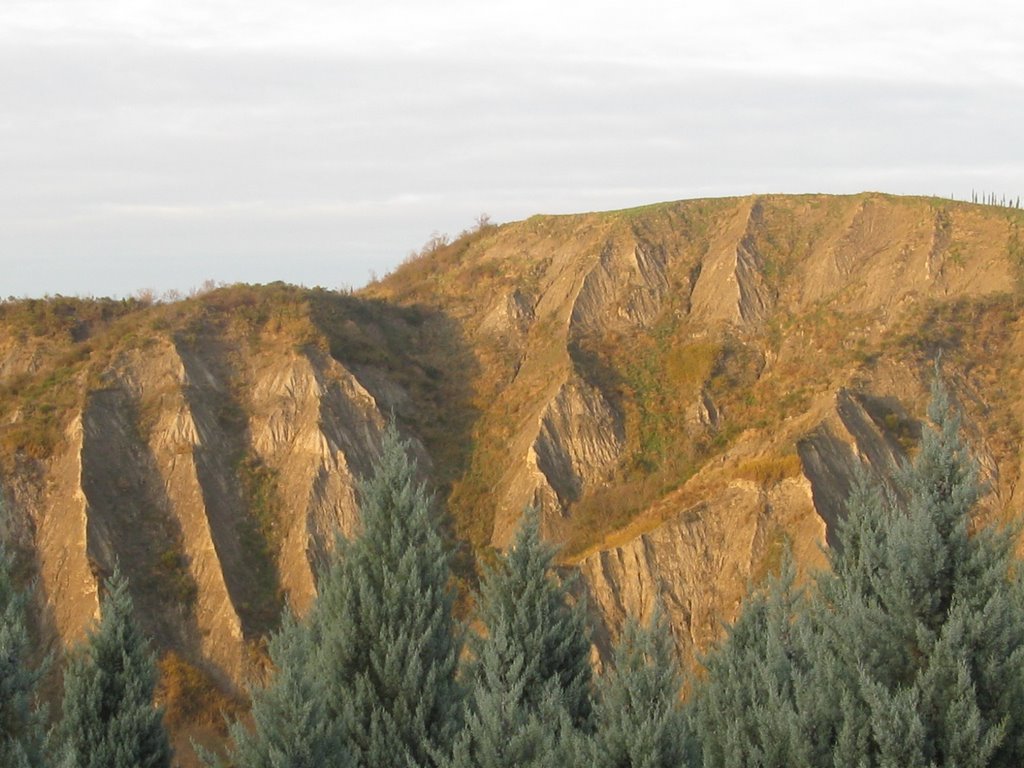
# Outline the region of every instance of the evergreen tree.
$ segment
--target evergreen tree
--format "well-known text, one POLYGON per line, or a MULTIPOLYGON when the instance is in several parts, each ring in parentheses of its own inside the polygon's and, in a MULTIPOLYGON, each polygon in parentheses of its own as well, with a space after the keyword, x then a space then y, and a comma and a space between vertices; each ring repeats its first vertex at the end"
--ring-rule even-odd
MULTIPOLYGON (((339 723, 330 719, 324 703, 323 681, 315 672, 308 628, 299 624, 290 613, 285 615, 280 629, 269 642, 269 654, 275 670, 269 684, 253 689, 251 713, 253 724, 252 731, 237 722, 230 727, 233 749, 229 756, 229 764, 246 768, 348 768, 353 762, 341 736, 339 723)), ((208 766, 218 763, 209 755, 205 755, 208 766)))
POLYGON ((133 605, 126 578, 116 569, 105 585, 106 594, 101 604, 101 619, 96 629, 90 633, 88 643, 73 656, 65 673, 63 715, 58 734, 62 749, 60 765, 64 768, 165 768, 170 765, 171 751, 162 720, 162 711, 154 706, 155 668, 154 659, 133 616, 133 605))
MULTIPOLYGON (((480 618, 490 633, 506 635, 508 641, 503 653, 503 660, 511 665, 521 656, 525 661, 524 704, 535 711, 546 694, 545 687, 552 682, 575 727, 586 726, 591 716, 591 666, 589 661, 591 641, 583 602, 571 602, 568 585, 555 576, 554 566, 557 549, 542 540, 540 533, 540 516, 536 509, 529 509, 525 514, 509 551, 497 567, 488 571, 481 587, 480 618)), ((488 639, 474 638, 474 648, 478 650, 488 639)))
POLYGON ((35 690, 42 671, 29 668, 30 641, 26 623, 26 595, 15 588, 11 581, 10 560, 6 548, 0 543, 0 766, 15 768, 36 768, 45 764, 43 753, 43 727, 44 713, 36 707, 35 690))
POLYGON ((833 568, 818 579, 816 591, 809 602, 794 601, 785 582, 749 600, 724 644, 709 659, 707 680, 697 688, 692 708, 706 766, 785 765, 828 766, 1019 766, 1024 760, 1024 587, 1013 557, 1014 533, 991 526, 971 534, 971 513, 979 494, 976 470, 959 435, 959 418, 950 406, 946 391, 936 378, 929 415, 934 427, 924 432, 921 449, 913 465, 898 473, 893 490, 861 480, 852 495, 830 559, 833 568))
POLYGON ((598 695, 595 707, 596 732, 592 742, 591 765, 601 768, 677 768, 694 763, 687 751, 689 739, 681 703, 682 678, 672 637, 661 613, 657 611, 647 628, 632 619, 628 621, 614 653, 614 665, 598 682, 598 695))
POLYGON ((338 723, 356 765, 366 768, 433 766, 450 753, 453 736, 460 726, 461 694, 455 678, 462 637, 452 617, 454 593, 450 585, 450 551, 439 532, 439 520, 393 424, 385 431, 380 459, 371 478, 360 485, 362 534, 351 542, 339 540, 334 560, 320 581, 320 594, 311 615, 312 644, 315 649, 312 674, 322 680, 323 702, 329 718, 338 723))
POLYGON ((788 557, 782 572, 747 597, 739 617, 727 630, 726 638, 703 659, 707 674, 696 687, 688 704, 688 713, 705 768, 743 768, 748 765, 775 768, 817 764, 810 760, 814 711, 809 707, 806 713, 799 707, 803 697, 802 683, 809 663, 806 649, 808 627, 802 618, 805 602, 802 593, 794 588, 794 570, 788 557))
POLYGON ((557 686, 552 680, 544 687, 536 708, 531 710, 523 706, 522 677, 510 680, 523 670, 518 664, 509 675, 492 675, 490 680, 480 683, 473 689, 465 718, 465 726, 456 739, 452 759, 446 764, 451 768, 503 768, 510 766, 525 768, 565 768, 588 765, 589 753, 585 737, 574 725, 557 686), (511 691, 503 687, 512 683, 511 691))
POLYGON ((541 540, 539 516, 535 510, 528 510, 510 549, 496 567, 487 571, 481 588, 480 617, 487 635, 471 637, 470 697, 467 708, 466 725, 456 745, 454 766, 536 766, 576 764, 577 731, 588 726, 591 714, 590 691, 590 643, 582 604, 570 605, 568 590, 553 576, 555 549, 541 540))
POLYGON ((831 663, 814 665, 814 686, 843 700, 828 710, 837 716, 818 731, 821 738, 849 739, 864 765, 1017 766, 1024 760, 1024 591, 1013 560, 1013 533, 992 527, 970 534, 971 513, 979 494, 976 469, 959 435, 960 421, 937 377, 928 416, 935 427, 924 431, 920 452, 913 465, 899 474, 895 493, 862 485, 854 495, 832 559, 832 572, 821 578, 817 623, 831 663))

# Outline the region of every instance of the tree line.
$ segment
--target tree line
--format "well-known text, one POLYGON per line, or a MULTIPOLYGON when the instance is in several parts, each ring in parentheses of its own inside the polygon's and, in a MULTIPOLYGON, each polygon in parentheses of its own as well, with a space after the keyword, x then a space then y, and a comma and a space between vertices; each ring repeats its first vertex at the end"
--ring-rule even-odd
MULTIPOLYGON (((538 514, 527 512, 511 546, 482 577, 474 620, 469 627, 453 618, 452 557, 438 515, 394 426, 388 428, 375 472, 361 487, 362 535, 339 543, 320 579, 318 597, 306 618, 286 614, 268 646, 274 672, 251 692, 251 718, 232 724, 225 754, 204 756, 208 765, 254 768, 446 768, 536 766, 619 768, 789 766, 871 767, 1018 766, 1024 763, 1024 578, 1014 553, 1018 529, 973 525, 972 514, 980 493, 977 469, 960 437, 960 419, 937 381, 918 455, 887 484, 861 479, 851 496, 827 570, 798 587, 791 563, 749 595, 737 619, 692 675, 682 675, 669 629, 659 610, 646 626, 629 620, 602 675, 594 675, 585 607, 555 571, 556 550, 541 539, 538 514)), ((153 660, 133 620, 126 582, 117 572, 107 585, 101 621, 67 667, 62 718, 49 730, 33 696, 41 670, 29 668, 24 597, 0 568, 0 766, 168 766, 171 757, 159 710, 152 705, 153 660)))

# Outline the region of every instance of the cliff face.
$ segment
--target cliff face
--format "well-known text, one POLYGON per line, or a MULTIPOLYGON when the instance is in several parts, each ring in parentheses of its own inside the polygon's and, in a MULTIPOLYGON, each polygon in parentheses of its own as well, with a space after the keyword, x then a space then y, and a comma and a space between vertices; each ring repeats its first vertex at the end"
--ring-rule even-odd
POLYGON ((315 569, 332 543, 335 529, 350 535, 357 529, 355 478, 368 471, 385 418, 377 402, 347 369, 316 349, 299 350, 272 342, 245 342, 211 331, 191 340, 156 332, 138 346, 131 343, 111 352, 90 383, 79 382, 80 396, 53 454, 34 461, 32 481, 14 484, 14 508, 29 515, 42 588, 54 628, 64 641, 78 641, 98 610, 97 580, 119 563, 132 581, 146 627, 168 646, 202 660, 224 681, 242 681, 247 651, 276 621, 284 595, 301 611, 315 595, 315 569))
POLYGON ((449 505, 477 546, 507 544, 522 508, 530 502, 542 506, 547 534, 566 543, 568 561, 580 565, 599 627, 614 630, 627 614, 647 615, 657 599, 665 604, 684 654, 706 645, 732 615, 749 584, 777 566, 783 549, 791 548, 803 570, 824 566, 820 546, 831 543, 858 465, 885 479, 914 452, 936 359, 966 415, 966 428, 990 488, 982 507, 993 517, 1016 509, 1022 394, 1015 357, 1022 345, 1020 277, 1024 263, 1019 212, 943 201, 866 194, 852 197, 761 197, 668 204, 606 214, 542 218, 481 232, 410 264, 366 292, 393 303, 435 306, 457 320, 480 363, 470 469, 455 481, 449 505))
POLYGON ((276 286, 228 288, 171 305, 57 300, 0 304, 0 468, 8 515, 1 528, 38 575, 44 624, 62 644, 78 640, 98 610, 98 579, 119 563, 129 576, 143 622, 164 650, 173 650, 227 686, 240 683, 286 600, 304 611, 316 593, 316 571, 338 532, 358 531, 357 480, 369 470, 385 420, 394 415, 452 515, 454 533, 476 551, 507 544, 525 504, 541 505, 546 535, 565 544, 565 562, 579 567, 602 639, 629 614, 646 615, 659 600, 670 615, 682 653, 705 647, 734 613, 748 585, 773 570, 788 547, 803 570, 822 566, 858 463, 883 478, 915 451, 935 358, 965 414, 967 434, 989 483, 984 512, 993 517, 1016 512, 1024 402, 1020 279, 1024 255, 1019 212, 938 200, 864 195, 850 197, 766 197, 674 203, 615 213, 546 218, 483 229, 416 259, 354 297, 276 286))

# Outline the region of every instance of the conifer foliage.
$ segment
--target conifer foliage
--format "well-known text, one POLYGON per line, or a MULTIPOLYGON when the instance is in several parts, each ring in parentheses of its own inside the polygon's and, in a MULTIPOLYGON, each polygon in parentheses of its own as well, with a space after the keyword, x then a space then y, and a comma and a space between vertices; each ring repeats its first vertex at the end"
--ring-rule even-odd
POLYGON ((816 685, 844 694, 852 703, 840 708, 832 730, 837 736, 858 734, 859 752, 871 764, 986 766, 1020 765, 1024 759, 1024 590, 1013 556, 1013 533, 990 526, 970 534, 971 512, 979 494, 976 468, 960 437, 960 416, 950 407, 947 391, 936 378, 929 415, 934 427, 925 431, 917 461, 899 476, 896 494, 861 488, 853 498, 841 545, 832 556, 832 573, 822 578, 819 618, 824 642, 837 663, 820 669, 816 685))
POLYGON ((59 768, 165 768, 170 765, 171 751, 162 720, 162 711, 152 704, 156 673, 154 659, 140 630, 133 617, 133 603, 129 593, 127 579, 116 569, 105 585, 106 594, 101 604, 101 619, 84 648, 80 648, 67 667, 64 682, 63 716, 58 733, 61 748, 59 768))
POLYGON ((26 595, 14 587, 11 579, 9 555, 5 547, 0 544, 0 766, 15 768, 36 768, 43 765, 43 713, 36 709, 35 692, 40 673, 29 666, 30 642, 26 621, 26 595))
POLYGON ((526 512, 510 549, 498 566, 488 572, 481 587, 480 617, 491 636, 508 638, 504 644, 492 644, 487 638, 477 643, 495 645, 504 653, 506 666, 513 666, 520 657, 524 662, 524 700, 527 707, 536 709, 540 706, 546 688, 553 687, 575 725, 585 725, 591 716, 591 692, 590 639, 584 603, 571 601, 567 583, 556 576, 554 566, 557 549, 541 539, 539 512, 531 508, 526 512))
POLYGON ((527 511, 510 549, 497 566, 486 573, 481 589, 479 615, 487 634, 470 638, 474 661, 469 672, 470 688, 466 726, 457 741, 454 766, 494 767, 512 765, 549 765, 560 752, 568 758, 577 748, 576 733, 589 727, 591 712, 591 670, 589 660, 590 643, 582 604, 570 604, 568 589, 554 575, 555 549, 541 540, 539 515, 533 509, 527 511))
POLYGON ((688 763, 690 742, 680 696, 683 681, 673 641, 663 615, 659 609, 652 618, 649 626, 642 626, 634 619, 628 620, 614 652, 613 667, 599 679, 595 708, 596 728, 589 763, 597 768, 680 768, 688 763))
MULTIPOLYGON (((250 730, 239 723, 233 723, 230 730, 234 746, 229 759, 230 765, 248 768, 349 768, 354 764, 342 738, 340 723, 330 718, 325 702, 322 678, 316 674, 309 632, 289 614, 285 615, 281 628, 270 641, 269 652, 275 672, 268 684, 253 689, 251 713, 254 727, 250 730)), ((211 755, 206 755, 208 765, 218 763, 211 755)))
POLYGON ((416 466, 393 424, 385 430, 380 458, 371 477, 360 485, 362 533, 352 541, 340 541, 332 564, 320 580, 320 594, 311 617, 314 674, 322 680, 323 702, 329 716, 338 723, 355 765, 370 768, 433 766, 450 754, 452 740, 458 728, 461 700, 456 673, 462 638, 451 615, 455 595, 450 585, 450 550, 441 534, 437 511, 416 475, 416 466))
POLYGON ((357 540, 339 542, 337 557, 322 577, 320 597, 307 624, 288 619, 270 647, 277 675, 253 696, 254 732, 235 730, 235 764, 265 768, 429 766, 488 768, 592 765, 601 768, 721 767, 1000 768, 1024 764, 1024 589, 1013 532, 989 526, 973 530, 971 515, 980 493, 976 469, 960 437, 960 425, 944 388, 937 382, 918 458, 888 486, 862 481, 852 494, 830 558, 832 567, 804 590, 797 587, 791 562, 750 597, 722 643, 710 653, 684 707, 679 700, 681 680, 669 635, 658 619, 649 629, 628 622, 609 670, 595 687, 591 678, 590 641, 582 608, 555 574, 555 549, 541 540, 539 514, 528 511, 509 551, 485 574, 478 603, 482 634, 471 635, 464 704, 455 673, 461 637, 451 617, 448 556, 435 515, 393 426, 389 428, 376 474, 362 486, 364 532, 357 540))
POLYGON ((706 766, 934 766, 1020 766, 1024 760, 1024 587, 1013 555, 1014 533, 990 526, 971 533, 971 514, 979 493, 976 470, 960 437, 960 424, 943 386, 936 379, 929 416, 934 428, 926 429, 917 459, 897 477, 894 489, 862 482, 852 495, 830 564, 806 600, 792 590, 791 579, 782 579, 761 596, 750 599, 722 647, 709 660, 706 681, 697 689, 692 710, 706 766))
POLYGON ((793 765, 818 765, 807 752, 806 734, 815 728, 812 705, 806 713, 802 708, 809 688, 803 685, 810 656, 804 596, 794 585, 795 571, 787 558, 781 572, 748 596, 738 619, 728 630, 726 639, 705 658, 706 675, 688 703, 688 713, 703 754, 701 764, 708 768, 754 766, 782 768, 793 765))

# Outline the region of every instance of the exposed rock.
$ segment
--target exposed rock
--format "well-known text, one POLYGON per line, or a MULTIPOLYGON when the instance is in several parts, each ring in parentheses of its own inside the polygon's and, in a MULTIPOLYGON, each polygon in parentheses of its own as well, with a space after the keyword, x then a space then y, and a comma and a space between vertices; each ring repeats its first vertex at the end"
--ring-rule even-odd
POLYGON ((384 420, 374 400, 352 375, 334 363, 304 355, 274 356, 259 359, 249 395, 250 407, 249 426, 255 455, 277 474, 277 498, 283 508, 278 511, 276 524, 280 541, 278 565, 282 587, 297 610, 304 611, 315 595, 315 574, 332 544, 336 530, 349 537, 357 533, 358 515, 355 487, 358 479, 368 474, 379 446, 384 420))
POLYGON ((242 682, 252 650, 273 626, 286 599, 302 612, 316 595, 316 571, 338 532, 358 532, 357 480, 369 471, 385 421, 393 413, 452 511, 454 530, 478 551, 507 545, 526 503, 542 507, 545 536, 568 543, 579 562, 598 625, 610 637, 627 614, 647 615, 659 599, 671 617, 681 651, 704 648, 734 614, 748 584, 774 569, 787 546, 804 572, 824 564, 819 544, 832 541, 857 464, 884 478, 916 447, 936 356, 965 412, 965 430, 991 489, 984 509, 1012 517, 1019 505, 1024 415, 1024 321, 1021 316, 1020 212, 930 198, 775 196, 669 203, 632 211, 536 218, 477 233, 411 262, 355 296, 274 286, 230 288, 174 305, 95 307, 87 323, 72 316, 51 332, 32 304, 0 310, 0 471, 8 514, 0 530, 34 558, 48 628, 66 643, 77 641, 98 612, 98 581, 119 560, 131 578, 141 618, 160 649, 173 649, 226 681, 242 682))
POLYGON ((667 260, 664 249, 648 244, 635 243, 630 251, 618 247, 612 242, 607 242, 597 263, 587 276, 572 309, 571 326, 575 333, 584 333, 619 327, 647 327, 656 318, 670 287, 667 275, 667 260))
POLYGON ((597 389, 578 379, 573 379, 565 384, 542 417, 540 433, 534 446, 538 467, 564 508, 579 499, 585 486, 607 480, 609 471, 618 463, 623 448, 625 437, 623 420, 597 389))
POLYGON ((713 401, 703 388, 697 400, 688 407, 686 412, 687 426, 691 432, 697 433, 703 430, 716 429, 719 423, 719 413, 713 401))
POLYGON ((815 509, 825 523, 828 534, 828 544, 835 545, 835 525, 845 513, 846 501, 854 485, 858 468, 866 469, 877 479, 889 478, 900 464, 906 460, 906 455, 895 441, 879 429, 860 400, 850 391, 842 390, 835 395, 835 412, 796 444, 804 470, 812 489, 815 509))
POLYGON ((99 615, 98 584, 89 559, 89 506, 82 487, 82 454, 84 439, 83 419, 80 414, 71 421, 65 433, 66 440, 59 454, 50 462, 46 486, 34 508, 34 523, 42 591, 49 609, 49 615, 61 637, 68 641, 77 641, 83 638, 86 629, 99 615))
POLYGON ((543 278, 544 289, 538 296, 533 312, 534 320, 527 335, 528 348, 504 397, 516 402, 517 426, 506 448, 513 460, 504 466, 496 485, 498 499, 491 540, 495 546, 504 546, 512 537, 525 507, 533 503, 541 508, 545 533, 549 534, 560 527, 559 519, 565 515, 557 500, 557 495, 540 466, 541 460, 536 448, 544 416, 570 377, 572 365, 568 350, 568 343, 572 314, 581 290, 597 259, 592 252, 586 260, 550 259, 543 278))
POLYGON ((245 348, 207 341, 187 346, 156 338, 147 348, 120 355, 104 375, 104 388, 90 391, 81 414, 70 422, 60 452, 47 462, 42 492, 22 490, 13 506, 32 509, 41 585, 54 631, 66 644, 78 641, 98 614, 98 584, 119 563, 130 580, 140 618, 153 637, 201 662, 224 681, 240 684, 247 675, 248 644, 266 630, 269 590, 281 590, 300 612, 315 595, 315 574, 338 531, 351 536, 357 529, 356 481, 369 472, 385 419, 372 396, 339 364, 314 353, 296 354, 274 349, 251 355, 245 348), (249 483, 261 480, 264 509, 253 509, 249 483), (232 357, 252 368, 244 375, 227 363, 232 357), (254 577, 254 568, 266 571, 262 580, 254 577), (247 480, 246 472, 267 473, 247 480))
POLYGON ((706 323, 724 322, 742 325, 749 325, 763 320, 768 310, 769 295, 763 279, 760 258, 753 240, 747 233, 758 215, 755 204, 738 211, 711 243, 700 265, 698 275, 690 296, 691 314, 695 320, 706 323))
POLYGON ((534 318, 534 304, 531 298, 521 290, 517 289, 512 291, 506 296, 496 302, 492 310, 485 316, 480 325, 480 332, 503 335, 509 334, 513 332, 521 334, 525 332, 534 318))
MULTIPOLYGON (((166 581, 162 604, 150 606, 146 601, 137 601, 143 621, 180 624, 176 631, 165 627, 157 636, 178 637, 174 644, 200 658, 229 680, 239 682, 244 675, 244 630, 236 603, 242 598, 232 595, 216 537, 232 541, 238 537, 235 530, 215 529, 197 461, 205 440, 215 439, 211 426, 201 427, 186 395, 190 369, 195 373, 196 365, 187 365, 176 345, 162 340, 143 353, 137 351, 120 360, 111 378, 124 388, 115 412, 97 415, 97 429, 108 434, 112 417, 134 413, 145 435, 136 435, 135 462, 110 464, 113 471, 139 471, 138 483, 149 490, 134 500, 146 504, 151 516, 150 524, 158 533, 152 543, 156 549, 142 557, 130 554, 134 535, 117 543, 104 562, 108 573, 115 559, 145 562, 153 577, 166 581)), ((93 508, 110 518, 125 501, 118 492, 98 496, 93 508)), ((205 373, 198 378, 207 385, 218 386, 215 378, 205 373)), ((128 573, 134 587, 147 575, 128 573)), ((105 460, 104 451, 99 445, 95 457, 97 465, 105 460)), ((226 450, 223 444, 213 447, 214 452, 226 450)))
MULTIPOLYGON (((804 478, 788 479, 767 490, 747 481, 732 482, 709 499, 679 510, 669 521, 623 545, 600 551, 579 563, 603 641, 616 632, 628 615, 647 619, 659 603, 671 620, 677 645, 686 659, 720 636, 723 622, 734 619, 739 602, 758 570, 770 566, 764 559, 778 556, 778 540, 797 531, 806 536, 800 522, 813 508, 809 486, 804 478)), ((823 539, 824 527, 819 527, 817 541, 823 539)))

